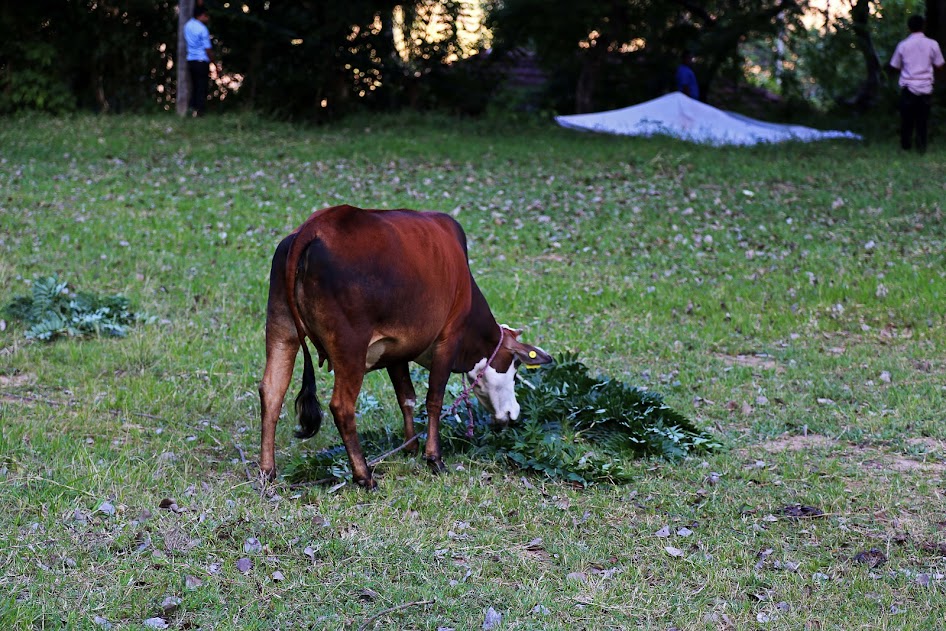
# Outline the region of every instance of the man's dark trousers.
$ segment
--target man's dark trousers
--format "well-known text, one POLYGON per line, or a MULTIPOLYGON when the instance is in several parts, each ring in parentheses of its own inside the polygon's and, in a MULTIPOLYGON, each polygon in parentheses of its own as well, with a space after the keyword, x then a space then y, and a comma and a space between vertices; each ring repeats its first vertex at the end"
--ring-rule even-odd
POLYGON ((207 97, 209 78, 209 62, 189 60, 187 63, 190 77, 191 87, 191 92, 189 105, 191 109, 199 115, 203 114, 205 109, 207 97))
POLYGON ((918 95, 911 92, 908 88, 904 87, 901 91, 900 103, 901 119, 901 145, 904 150, 909 150, 913 143, 914 130, 916 134, 916 146, 918 151, 925 152, 927 145, 928 123, 930 115, 932 100, 932 95, 918 95))

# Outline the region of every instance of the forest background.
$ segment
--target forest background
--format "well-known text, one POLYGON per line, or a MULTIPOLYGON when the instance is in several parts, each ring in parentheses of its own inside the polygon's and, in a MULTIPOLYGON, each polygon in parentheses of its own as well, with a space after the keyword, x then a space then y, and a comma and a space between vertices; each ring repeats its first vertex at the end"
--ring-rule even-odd
MULTIPOLYGON (((683 51, 692 52, 705 101, 750 113, 763 107, 770 117, 799 118, 826 111, 857 115, 894 103, 897 83, 882 72, 897 42, 907 34, 905 23, 911 13, 927 16, 927 33, 946 47, 946 0, 706 0, 575 2, 568 0, 424 0, 412 4, 396 0, 298 1, 294 2, 198 0, 211 14, 210 30, 225 70, 214 78, 211 111, 246 110, 293 120, 325 120, 358 111, 437 110, 476 115, 500 111, 571 113, 623 107, 673 90, 673 72, 683 51)), ((45 111, 149 112, 174 109, 180 80, 175 62, 180 14, 189 15, 195 0, 59 0, 39 3, 3 2, 0 6, 0 112, 45 111)))

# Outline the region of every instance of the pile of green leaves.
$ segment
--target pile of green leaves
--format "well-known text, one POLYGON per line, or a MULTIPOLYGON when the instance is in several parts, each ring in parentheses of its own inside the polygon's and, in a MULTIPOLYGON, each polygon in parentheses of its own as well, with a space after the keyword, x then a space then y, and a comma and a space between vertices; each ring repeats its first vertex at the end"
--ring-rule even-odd
MULTIPOLYGON (((598 482, 622 483, 631 480, 632 472, 627 465, 632 458, 654 456, 677 460, 689 454, 719 447, 714 439, 700 430, 689 420, 666 405, 659 394, 610 379, 591 376, 586 366, 573 355, 563 355, 552 365, 522 374, 518 395, 521 406, 520 420, 506 428, 494 427, 478 405, 474 404, 474 437, 467 439, 465 419, 461 415, 442 419, 440 435, 444 454, 462 453, 479 460, 497 461, 553 478, 586 485, 598 482)), ((342 446, 335 446, 298 459, 290 465, 286 478, 294 482, 323 479, 346 479, 350 477, 346 452, 342 446)), ((360 434, 363 449, 369 458, 397 447, 402 439, 395 430, 385 428, 360 434)))
POLYGON ((131 311, 129 302, 123 295, 99 296, 83 292, 77 293, 68 291, 68 283, 60 281, 54 276, 34 280, 30 296, 17 296, 6 307, 7 316, 24 322, 28 327, 25 336, 29 339, 51 341, 61 336, 80 337, 100 335, 119 337, 126 335, 129 326, 140 317, 131 311))

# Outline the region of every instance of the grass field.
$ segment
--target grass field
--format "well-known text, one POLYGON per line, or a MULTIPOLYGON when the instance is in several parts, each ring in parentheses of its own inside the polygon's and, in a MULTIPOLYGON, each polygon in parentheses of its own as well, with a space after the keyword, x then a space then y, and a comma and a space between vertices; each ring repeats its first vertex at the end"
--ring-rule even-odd
MULTIPOLYGON (((946 627, 946 221, 946 144, 940 136, 925 157, 901 154, 890 137, 802 146, 712 149, 675 142, 584 135, 543 125, 412 117, 356 119, 328 127, 305 128, 241 118, 9 118, 0 123, 0 292, 4 305, 38 277, 56 274, 79 290, 124 294, 151 319, 123 339, 27 343, 20 325, 6 317, 0 349, 0 628, 137 628, 157 616, 175 629, 479 629, 501 615, 494 629, 929 629, 946 627), (394 455, 378 468, 379 490, 261 487, 248 480, 239 449, 252 461, 258 453, 258 381, 262 373, 264 311, 270 259, 277 242, 315 209, 338 203, 451 211, 469 232, 471 266, 499 321, 525 328, 524 338, 552 352, 575 351, 594 371, 656 390, 725 445, 718 453, 681 462, 639 460, 634 484, 580 488, 461 458, 448 459, 449 474, 435 478, 420 461, 394 455)), ((362 427, 396 423, 398 412, 385 375, 371 374, 365 387, 362 427)), ((306 444, 292 439, 293 421, 286 416, 278 431, 277 465, 339 440, 331 423, 306 444)), ((332 376, 317 376, 324 404, 332 376)))

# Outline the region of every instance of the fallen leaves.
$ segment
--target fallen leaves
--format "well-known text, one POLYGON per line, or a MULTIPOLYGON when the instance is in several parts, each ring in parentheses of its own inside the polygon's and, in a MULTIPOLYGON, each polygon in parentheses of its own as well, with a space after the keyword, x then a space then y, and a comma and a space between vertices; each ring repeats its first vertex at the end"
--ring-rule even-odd
POLYGON ((499 626, 502 621, 502 614, 494 609, 493 607, 489 607, 485 613, 482 627, 483 631, 489 631, 499 626))
POLYGON ((182 508, 178 505, 176 500, 172 498, 165 498, 160 501, 159 506, 160 509, 168 510, 174 513, 180 514, 186 511, 186 509, 182 508))
POLYGON ((870 568, 875 568, 884 565, 887 561, 887 557, 883 552, 876 548, 871 548, 871 549, 859 552, 853 556, 852 560, 856 563, 865 565, 870 568))
POLYGON ((185 575, 185 589, 191 591, 197 589, 203 585, 203 581, 199 578, 192 575, 185 575))
POLYGON ((824 516, 824 512, 820 509, 816 507, 799 504, 787 505, 780 510, 782 514, 788 517, 797 519, 800 518, 812 518, 824 516))

